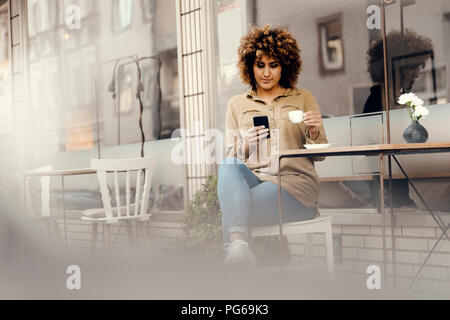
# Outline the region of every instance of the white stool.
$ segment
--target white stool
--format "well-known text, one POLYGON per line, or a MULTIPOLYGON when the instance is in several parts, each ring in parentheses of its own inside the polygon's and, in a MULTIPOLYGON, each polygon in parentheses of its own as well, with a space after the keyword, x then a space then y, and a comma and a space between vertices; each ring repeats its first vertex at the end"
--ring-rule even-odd
MULTIPOLYGON (((326 250, 327 258, 328 274, 330 282, 334 282, 334 257, 333 248, 331 216, 326 217, 321 217, 310 220, 288 223, 283 223, 283 235, 296 234, 301 234, 324 233, 325 237, 326 250)), ((273 226, 259 227, 252 227, 252 236, 256 237, 259 236, 272 236, 279 235, 279 225, 271 225, 273 226)))

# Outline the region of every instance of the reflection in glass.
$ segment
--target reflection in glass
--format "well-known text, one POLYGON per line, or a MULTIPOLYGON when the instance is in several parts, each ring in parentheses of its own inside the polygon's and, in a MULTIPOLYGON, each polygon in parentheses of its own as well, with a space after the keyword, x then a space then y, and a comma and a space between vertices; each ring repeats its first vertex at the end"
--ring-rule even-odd
POLYGON ((118 71, 118 88, 119 112, 121 114, 130 112, 133 105, 133 100, 136 93, 135 91, 136 85, 136 81, 133 80, 136 79, 136 75, 134 73, 136 66, 130 63, 131 64, 123 64, 119 66, 118 71))
POLYGON ((6 0, 1 0, 0 3, 0 134, 3 134, 11 132, 12 128, 11 81, 11 61, 9 51, 9 30, 8 25, 9 21, 8 14, 8 4, 6 0))
POLYGON ((58 20, 57 9, 59 1, 49 0, 28 0, 27 4, 28 8, 28 13, 29 35, 33 37, 37 34, 46 32, 53 28, 58 24, 58 20))
POLYGON ((149 115, 147 118, 150 125, 150 135, 147 139, 151 140, 160 139, 161 133, 160 131, 162 122, 161 119, 161 90, 163 90, 160 83, 161 71, 161 62, 154 59, 143 58, 140 63, 142 72, 142 79, 141 79, 144 89, 141 95, 144 110, 149 110, 149 115))
MULTIPOLYGON (((402 92, 410 92, 415 82, 419 76, 419 72, 424 68, 429 59, 434 64, 434 56, 433 45, 430 39, 423 37, 412 31, 407 30, 402 34, 397 31, 392 31, 388 33, 386 37, 387 49, 388 73, 388 80, 390 96, 390 108, 394 109, 397 104, 398 98, 402 92)), ((368 70, 374 84, 371 88, 371 93, 366 102, 364 108, 364 113, 380 111, 385 109, 384 102, 384 86, 385 82, 384 71, 383 42, 380 39, 368 50, 368 70)))
POLYGON ((447 103, 450 92, 448 66, 450 62, 450 42, 449 38, 450 26, 450 0, 442 0, 431 1, 424 0, 417 0, 413 1, 398 1, 386 7, 386 21, 388 33, 387 38, 388 53, 389 89, 392 93, 390 95, 390 105, 393 109, 398 108, 397 100, 401 90, 415 93, 428 105, 447 103))
POLYGON ((221 33, 221 37, 218 38, 220 69, 221 76, 227 79, 237 76, 236 63, 237 61, 236 56, 236 52, 229 49, 238 46, 243 30, 241 30, 241 24, 235 22, 241 20, 241 9, 239 0, 229 0, 227 1, 220 1, 218 8, 218 18, 217 16, 218 28, 221 33))
POLYGON ((161 84, 161 94, 158 113, 160 120, 160 126, 159 139, 166 139, 171 137, 173 132, 180 127, 179 106, 178 75, 178 66, 177 53, 176 49, 172 49, 161 52, 160 56, 161 62, 161 70, 160 74, 161 84))
POLYGON ((151 22, 153 21, 156 8, 156 0, 141 0, 142 11, 143 17, 143 21, 146 22, 151 22))
MULTIPOLYGON (((79 5, 81 1, 73 1, 30 1, 28 6, 29 38, 29 80, 31 108, 33 123, 33 141, 36 154, 45 154, 89 149, 93 148, 95 141, 93 132, 97 130, 95 120, 94 68, 96 61, 96 53, 92 42, 88 43, 80 41, 80 35, 89 31, 88 40, 93 40, 96 34, 92 26, 94 17, 90 16, 81 22, 83 27, 80 31, 66 28, 64 16, 66 11, 64 4, 71 5, 79 5), (50 22, 43 25, 39 22, 51 16, 50 22)), ((91 11, 85 9, 80 12, 91 11)))
POLYGON ((131 26, 132 17, 133 11, 133 0, 113 0, 113 31, 120 31, 130 26, 131 26))
POLYGON ((344 48, 342 38, 342 26, 341 15, 339 14, 333 16, 321 19, 318 24, 320 47, 320 69, 322 74, 332 74, 335 72, 344 71, 344 48))
POLYGON ((30 110, 33 121, 32 130, 34 154, 40 155, 71 151, 88 150, 123 144, 140 142, 141 137, 139 127, 139 106, 136 98, 137 82, 137 71, 135 66, 122 66, 116 75, 117 86, 121 97, 114 101, 108 92, 115 61, 123 57, 139 54, 142 59, 140 63, 142 70, 142 94, 144 107, 143 124, 146 141, 169 137, 173 129, 179 128, 179 107, 173 100, 178 98, 176 50, 175 3, 171 1, 157 0, 144 0, 138 2, 146 9, 144 19, 138 19, 132 23, 132 9, 137 1, 83 0, 52 0, 46 1, 28 0, 28 45, 30 110), (74 5, 80 8, 80 29, 70 28, 68 24, 67 8, 74 5), (155 60, 147 60, 143 57, 162 55, 170 51, 170 58, 163 58, 161 70, 155 60), (163 90, 168 95, 160 98, 159 77, 166 79, 163 90), (50 15, 55 17, 52 22, 43 27, 42 22, 50 15), (116 33, 111 30, 111 17, 117 25, 116 33), (117 116, 117 108, 120 104, 120 122, 117 116), (159 36, 162 40, 163 46, 156 43, 159 36), (161 101, 171 101, 164 107, 161 101), (175 52, 175 63, 173 63, 173 52, 175 52), (165 17, 158 21, 157 16, 165 17))

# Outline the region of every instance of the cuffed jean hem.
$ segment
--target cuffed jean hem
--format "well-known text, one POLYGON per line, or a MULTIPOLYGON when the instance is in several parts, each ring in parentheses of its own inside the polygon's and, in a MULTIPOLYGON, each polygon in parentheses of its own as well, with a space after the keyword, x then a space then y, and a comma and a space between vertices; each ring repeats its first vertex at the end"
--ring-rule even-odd
POLYGON ((225 250, 229 245, 231 243, 230 238, 230 234, 235 233, 240 233, 245 236, 248 240, 247 239, 248 243, 250 238, 249 233, 249 227, 239 225, 235 226, 234 226, 226 230, 225 229, 223 233, 224 245, 225 250))

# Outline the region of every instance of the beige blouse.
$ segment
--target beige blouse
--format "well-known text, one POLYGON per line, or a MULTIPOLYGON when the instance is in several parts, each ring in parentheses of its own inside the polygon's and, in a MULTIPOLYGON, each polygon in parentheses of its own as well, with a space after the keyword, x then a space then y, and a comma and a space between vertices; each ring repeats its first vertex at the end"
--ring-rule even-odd
MULTIPOLYGON (((289 120, 289 111, 300 110, 304 112, 311 111, 320 111, 317 102, 310 91, 303 89, 286 89, 283 94, 275 98, 272 104, 268 104, 257 97, 255 90, 250 90, 245 94, 233 97, 228 104, 226 119, 226 156, 238 158, 244 162, 261 181, 277 183, 278 162, 276 156, 280 150, 304 149, 304 144, 327 143, 326 135, 323 125, 319 128, 319 135, 315 140, 309 139, 309 133, 304 123, 294 124, 289 120), (247 157, 240 151, 248 129, 254 126, 253 116, 268 116, 271 138, 259 144, 257 149, 247 157)), ((317 207, 319 192, 319 180, 314 167, 314 161, 320 161, 325 158, 315 158, 304 157, 283 159, 281 163, 282 187, 307 207, 317 207)))

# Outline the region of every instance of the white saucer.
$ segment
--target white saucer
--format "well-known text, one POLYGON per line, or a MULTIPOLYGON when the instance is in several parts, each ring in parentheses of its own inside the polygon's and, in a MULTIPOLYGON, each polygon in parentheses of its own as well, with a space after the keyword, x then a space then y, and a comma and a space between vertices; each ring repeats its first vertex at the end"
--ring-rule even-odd
POLYGON ((307 149, 313 150, 316 149, 323 149, 328 148, 332 145, 330 144, 306 144, 303 146, 307 149))

